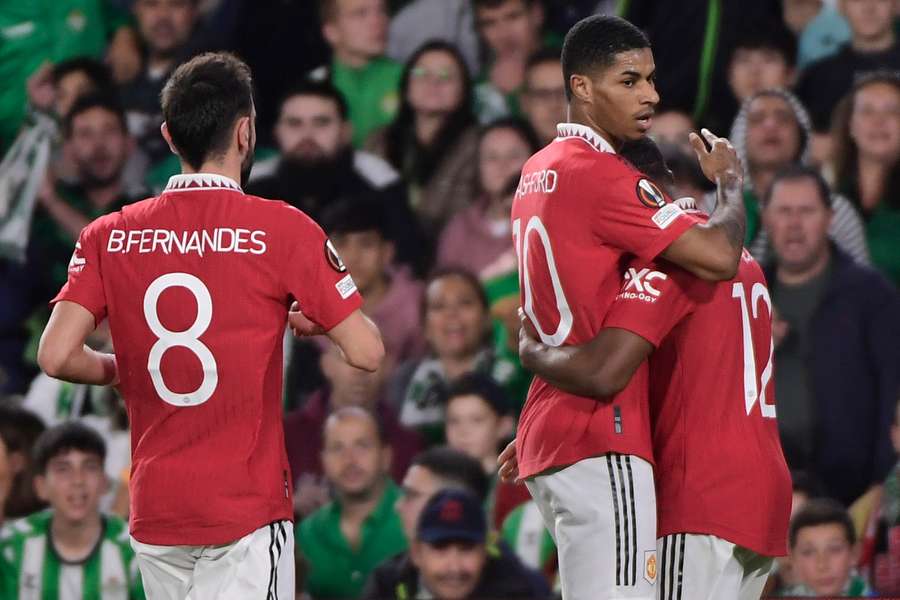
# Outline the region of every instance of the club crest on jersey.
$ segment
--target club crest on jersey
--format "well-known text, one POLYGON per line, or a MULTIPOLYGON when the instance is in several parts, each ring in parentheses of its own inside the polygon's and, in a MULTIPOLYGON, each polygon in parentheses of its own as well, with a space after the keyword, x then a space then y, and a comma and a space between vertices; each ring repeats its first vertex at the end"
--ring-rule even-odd
POLYGON ((340 273, 343 273, 347 271, 347 267, 343 262, 330 239, 327 239, 325 243, 325 252, 326 258, 330 266, 336 271, 340 273))
POLYGON ((645 561, 644 576, 645 580, 652 585, 656 582, 657 574, 657 563, 656 550, 645 551, 644 563, 645 561))
POLYGON ((655 209, 661 208, 667 204, 665 196, 658 186, 651 181, 643 178, 638 181, 636 188, 637 197, 644 206, 655 209))

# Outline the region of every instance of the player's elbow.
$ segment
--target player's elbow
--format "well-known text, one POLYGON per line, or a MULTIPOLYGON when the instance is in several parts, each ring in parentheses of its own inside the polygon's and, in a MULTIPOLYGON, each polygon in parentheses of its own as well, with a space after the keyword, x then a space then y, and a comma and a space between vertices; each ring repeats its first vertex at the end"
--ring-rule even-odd
POLYGON ((694 274, 701 279, 713 282, 732 280, 737 274, 741 253, 729 247, 706 257, 704 264, 694 271, 694 274))
POLYGON ((590 382, 590 396, 599 399, 607 399, 621 392, 627 386, 630 376, 623 371, 619 371, 611 369, 599 369, 595 373, 590 382))
POLYGON ((370 372, 374 372, 378 370, 382 363, 385 355, 384 345, 380 335, 374 335, 373 338, 366 343, 357 345, 347 356, 348 363, 357 368, 363 370, 370 372))
POLYGON ((37 360, 38 364, 44 373, 53 378, 62 378, 69 358, 69 353, 59 344, 49 340, 45 336, 41 338, 37 355, 37 360))

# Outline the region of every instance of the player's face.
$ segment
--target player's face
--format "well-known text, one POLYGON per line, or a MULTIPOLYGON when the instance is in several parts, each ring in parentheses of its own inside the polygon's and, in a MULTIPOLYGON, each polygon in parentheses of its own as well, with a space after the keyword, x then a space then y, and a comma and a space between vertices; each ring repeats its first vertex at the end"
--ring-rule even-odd
POLYGON ((432 50, 421 55, 411 70, 407 94, 409 103, 415 112, 427 115, 446 115, 457 109, 463 100, 464 88, 463 76, 460 66, 452 55, 441 50, 432 50))
POLYGON ((692 119, 686 114, 675 110, 662 112, 654 116, 649 133, 657 142, 663 142, 677 146, 690 156, 694 156, 694 151, 689 142, 689 134, 696 129, 692 119))
POLYGON ((810 178, 799 178, 779 181, 772 190, 771 197, 764 211, 765 224, 780 267, 796 272, 801 272, 816 264, 826 251, 828 242, 828 230, 833 212, 820 199, 818 189, 810 178))
POLYGON ((799 153, 800 145, 800 131, 796 115, 786 99, 776 96, 760 96, 750 104, 747 113, 746 148, 747 158, 751 168, 777 169, 795 160, 799 153))
POLYGON ((177 51, 188 41, 194 25, 196 13, 194 0, 139 0, 133 5, 140 35, 153 54, 169 55, 177 51))
POLYGON ((854 549, 848 541, 843 527, 838 524, 823 524, 818 526, 805 527, 799 530, 794 548, 791 549, 792 564, 797 580, 808 586, 820 597, 834 597, 841 596, 849 577, 854 560, 854 549))
POLYGON ((348 416, 328 423, 325 431, 322 455, 322 459, 325 476, 343 496, 353 498, 369 498, 376 485, 386 472, 385 458, 386 454, 378 438, 374 422, 367 418, 348 416))
POLYGON ((874 83, 860 89, 855 95, 850 123, 850 135, 855 140, 861 156, 877 161, 893 164, 900 155, 900 92, 896 87, 883 83, 874 83))
POLYGON ((525 90, 522 96, 522 108, 532 126, 543 143, 549 143, 557 136, 557 123, 565 121, 566 117, 566 104, 564 82, 561 65, 557 62, 542 62, 532 67, 526 74, 525 90))
POLYGON ((50 504, 56 514, 70 524, 82 522, 98 512, 100 499, 107 488, 107 481, 101 458, 97 455, 76 450, 70 450, 52 458, 48 463, 45 474, 36 476, 35 483, 39 497, 50 504))
POLYGON ((486 561, 486 553, 484 544, 458 543, 440 544, 434 545, 416 541, 412 546, 411 557, 428 589, 443 600, 460 600, 469 597, 477 585, 486 561))
POLYGON ((434 280, 426 289, 425 322, 425 336, 438 358, 463 358, 476 354, 486 331, 488 315, 479 298, 477 291, 472 288, 468 281, 458 276, 452 275, 434 280))
POLYGON ((543 14, 539 2, 535 2, 529 7, 524 0, 509 0, 495 7, 477 7, 475 17, 478 30, 489 48, 497 56, 516 56, 524 58, 538 46, 541 27, 543 23, 543 14))
POLYGON ((84 186, 92 187, 109 185, 118 179, 124 166, 130 147, 129 139, 116 115, 102 107, 95 107, 77 115, 72 124, 72 130, 68 145, 84 186))
POLYGON ((480 461, 484 461, 497 456, 500 437, 500 418, 481 397, 474 395, 466 395, 453 398, 447 405, 445 421, 445 428, 448 445, 480 461))
POLYGON ((743 48, 736 50, 729 68, 729 84, 736 99, 740 102, 759 92, 767 89, 788 87, 792 73, 790 67, 780 53, 772 49, 749 49, 743 48))
POLYGON ((348 139, 346 125, 341 118, 338 108, 331 100, 315 96, 295 96, 285 101, 281 109, 281 113, 275 129, 275 135, 281 152, 288 160, 303 164, 316 164, 334 158, 346 144, 348 139))
POLYGON ((430 470, 418 465, 412 465, 408 470, 401 485, 402 493, 395 504, 395 508, 401 519, 407 540, 413 540, 415 536, 416 526, 422 511, 430 498, 441 489, 441 481, 430 470))
POLYGON ((365 294, 371 287, 386 276, 385 271, 393 256, 393 245, 385 240, 378 231, 370 230, 333 235, 331 238, 361 293, 365 294))
POLYGON ((585 78, 586 83, 590 88, 590 116, 598 128, 609 135, 617 142, 639 139, 647 133, 652 125, 654 110, 659 101, 659 96, 655 87, 655 66, 652 51, 648 48, 625 51, 617 54, 612 65, 597 71, 594 76, 585 78))
POLYGON ((72 71, 61 78, 56 87, 55 105, 54 109, 57 115, 64 117, 68 113, 77 98, 92 91, 94 86, 91 81, 85 73, 81 71, 72 71))
POLYGON ((883 36, 893 27, 894 0, 842 0, 841 5, 842 11, 848 22, 855 38, 866 40, 883 36))
POLYGON ((505 189, 513 178, 517 179, 523 166, 531 154, 531 150, 527 142, 515 130, 507 128, 498 128, 490 131, 482 138, 479 147, 479 172, 480 180, 483 190, 492 198, 498 198, 504 195, 505 189))
POLYGON ((360 58, 371 59, 384 54, 387 42, 389 19, 384 0, 337 0, 337 15, 333 22, 325 24, 325 36, 333 46, 341 48, 347 53, 360 58))

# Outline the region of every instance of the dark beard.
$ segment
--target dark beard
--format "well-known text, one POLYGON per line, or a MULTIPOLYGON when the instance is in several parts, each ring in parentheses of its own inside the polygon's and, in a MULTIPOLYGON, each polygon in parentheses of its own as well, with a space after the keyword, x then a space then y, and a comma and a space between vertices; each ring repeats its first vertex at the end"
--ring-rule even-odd
POLYGON ((108 187, 116 183, 120 180, 122 169, 120 168, 115 171, 110 175, 106 177, 95 176, 90 170, 81 170, 79 173, 79 179, 82 187, 86 190, 90 190, 108 187))
POLYGON ((321 207, 327 205, 338 193, 341 178, 346 176, 348 169, 352 168, 352 150, 348 149, 335 157, 310 160, 298 160, 282 156, 276 175, 279 191, 283 198, 296 207, 315 217, 321 207))

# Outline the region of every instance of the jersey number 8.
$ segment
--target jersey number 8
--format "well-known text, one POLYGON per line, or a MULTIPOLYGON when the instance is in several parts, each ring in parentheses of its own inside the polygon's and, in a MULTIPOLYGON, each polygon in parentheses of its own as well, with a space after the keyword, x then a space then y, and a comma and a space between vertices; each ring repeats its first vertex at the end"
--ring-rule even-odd
POLYGON ((154 387, 161 399, 170 404, 180 407, 200 405, 207 401, 216 389, 218 381, 217 365, 211 350, 198 339, 209 327, 212 317, 212 301, 208 288, 198 277, 184 273, 169 273, 159 277, 150 284, 146 291, 143 302, 144 315, 150 329, 158 339, 150 349, 147 366, 154 387), (188 393, 177 393, 170 390, 166 385, 160 369, 162 358, 166 351, 174 347, 184 347, 191 351, 201 362, 203 373, 203 379, 198 389, 188 393), (178 332, 169 330, 161 323, 158 313, 158 300, 162 293, 172 287, 184 287, 194 296, 197 306, 197 315, 195 321, 187 330, 178 332))

